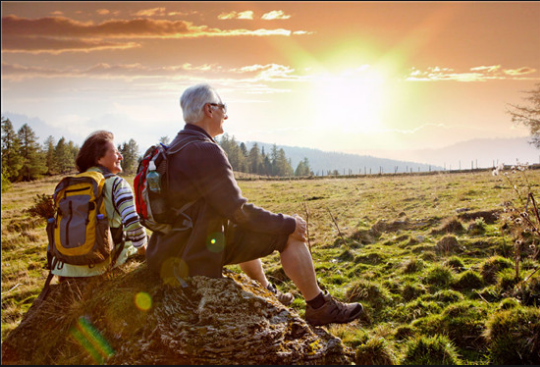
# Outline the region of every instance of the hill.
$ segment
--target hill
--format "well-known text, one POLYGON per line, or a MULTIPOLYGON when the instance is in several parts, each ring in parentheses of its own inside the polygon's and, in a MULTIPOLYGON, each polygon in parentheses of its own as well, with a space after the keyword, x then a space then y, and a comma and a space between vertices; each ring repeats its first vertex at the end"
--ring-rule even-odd
MULTIPOLYGON (((282 148, 285 152, 286 156, 290 158, 293 169, 297 167, 298 163, 305 158, 309 159, 310 166, 315 175, 327 175, 327 172, 337 170, 340 175, 357 174, 369 174, 385 173, 400 173, 413 171, 414 172, 426 172, 432 170, 442 170, 442 167, 408 161, 403 161, 383 158, 379 158, 367 155, 360 155, 335 152, 328 152, 316 149, 277 145, 278 148, 282 148)), ((273 144, 256 142, 261 150, 263 148, 267 154, 272 151, 273 144)), ((247 142, 246 146, 249 150, 255 142, 247 142)))

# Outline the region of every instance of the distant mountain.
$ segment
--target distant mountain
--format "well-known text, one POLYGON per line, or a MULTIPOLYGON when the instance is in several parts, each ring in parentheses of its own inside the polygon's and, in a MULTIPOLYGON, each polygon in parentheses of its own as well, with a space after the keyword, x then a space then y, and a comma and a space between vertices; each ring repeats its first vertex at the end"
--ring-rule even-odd
POLYGON ((518 162, 531 164, 536 163, 540 163, 540 149, 536 149, 533 145, 528 142, 532 139, 528 137, 520 138, 496 139, 478 139, 461 142, 450 146, 439 149, 426 149, 407 152, 400 152, 399 156, 404 158, 429 164, 442 166, 448 169, 470 169, 472 166, 480 168, 489 168, 503 163, 507 165, 512 165, 518 162))
MULTIPOLYGON (((382 169, 383 173, 421 172, 443 170, 452 170, 478 168, 489 168, 501 164, 512 165, 518 163, 540 163, 540 149, 536 149, 530 142, 529 136, 520 138, 496 139, 476 139, 462 142, 438 149, 427 149, 404 151, 383 150, 370 152, 374 155, 363 155, 334 152, 329 152, 310 148, 283 146, 277 144, 278 148, 283 148, 294 169, 302 159, 307 158, 314 173, 320 175, 326 175, 328 171, 338 170, 339 174, 379 173, 382 169)), ((256 142, 267 154, 271 151, 273 144, 256 142)), ((245 142, 248 149, 253 146, 254 142, 245 142)))
MULTIPOLYGON (((337 170, 340 175, 352 174, 377 173, 400 173, 413 171, 414 172, 424 172, 432 170, 442 170, 442 167, 408 161, 395 160, 364 155, 349 154, 337 152, 328 152, 320 150, 308 148, 284 146, 276 144, 278 148, 282 148, 285 152, 286 156, 290 159, 293 169, 296 169, 299 162, 306 158, 308 159, 310 166, 315 175, 327 175, 328 171, 332 171, 337 170)), ((273 144, 256 142, 261 150, 263 147, 266 154, 271 152, 273 144)), ((246 146, 249 151, 255 142, 245 142, 246 146)))

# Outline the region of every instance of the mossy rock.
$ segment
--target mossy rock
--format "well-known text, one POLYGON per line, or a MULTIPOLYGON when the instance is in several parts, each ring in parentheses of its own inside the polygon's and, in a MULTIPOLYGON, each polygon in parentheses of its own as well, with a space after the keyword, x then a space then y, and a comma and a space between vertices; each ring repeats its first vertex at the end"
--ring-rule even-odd
POLYGON ((291 309, 285 307, 267 290, 244 275, 225 270, 225 277, 217 279, 197 276, 189 279, 189 286, 185 288, 164 284, 143 264, 128 273, 117 272, 107 276, 73 279, 52 285, 48 298, 42 302, 35 302, 18 326, 8 334, 2 345, 2 364, 73 364, 77 365, 98 364, 288 364, 351 364, 355 352, 323 329, 311 327, 291 309))

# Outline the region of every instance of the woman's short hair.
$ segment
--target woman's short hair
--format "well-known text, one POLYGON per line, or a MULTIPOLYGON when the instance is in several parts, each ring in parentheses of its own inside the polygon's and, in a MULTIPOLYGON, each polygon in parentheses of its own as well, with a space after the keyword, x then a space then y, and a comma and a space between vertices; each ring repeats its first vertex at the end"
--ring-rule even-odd
POLYGON ((84 172, 90 168, 97 165, 99 159, 106 155, 108 147, 106 143, 113 142, 114 136, 112 132, 102 130, 94 132, 87 137, 79 151, 76 160, 76 164, 78 172, 84 172))
POLYGON ((180 99, 180 105, 182 109, 184 119, 186 123, 197 123, 203 118, 204 114, 203 108, 206 103, 220 103, 220 99, 216 91, 208 84, 198 84, 185 90, 180 99))

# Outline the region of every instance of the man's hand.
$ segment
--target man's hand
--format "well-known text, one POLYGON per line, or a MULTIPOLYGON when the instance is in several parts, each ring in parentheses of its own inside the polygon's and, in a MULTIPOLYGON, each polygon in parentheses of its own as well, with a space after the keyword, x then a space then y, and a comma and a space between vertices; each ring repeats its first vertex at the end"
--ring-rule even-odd
POLYGON ((296 220, 296 225, 295 230, 290 236, 295 239, 305 242, 307 241, 307 224, 304 219, 299 216, 298 214, 295 214, 291 216, 296 220))

